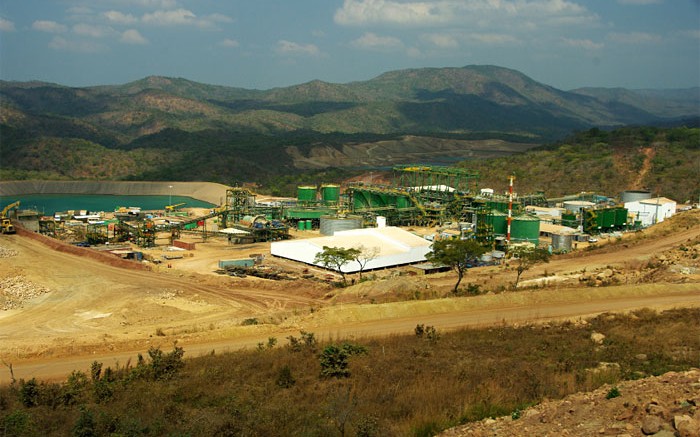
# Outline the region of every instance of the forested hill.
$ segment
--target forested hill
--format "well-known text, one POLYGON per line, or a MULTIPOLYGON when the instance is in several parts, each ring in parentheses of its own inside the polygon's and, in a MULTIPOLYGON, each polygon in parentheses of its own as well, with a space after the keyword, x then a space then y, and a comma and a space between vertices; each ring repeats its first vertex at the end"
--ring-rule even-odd
POLYGON ((613 196, 625 190, 645 189, 681 202, 699 202, 700 192, 700 128, 667 128, 637 127, 605 131, 595 128, 575 134, 562 141, 523 153, 495 159, 466 161, 459 165, 478 171, 481 176, 481 185, 506 192, 509 174, 514 173, 516 190, 521 193, 533 193, 543 190, 548 197, 591 191, 613 196))
POLYGON ((177 78, 150 77, 127 84, 79 88, 36 82, 0 82, 0 169, 4 178, 46 177, 55 178, 205 180, 225 183, 258 179, 276 174, 329 167, 372 168, 416 161, 438 163, 473 157, 492 157, 515 153, 565 137, 573 131, 637 124, 664 125, 685 118, 700 118, 699 89, 660 91, 582 89, 566 92, 538 82, 517 71, 493 66, 469 66, 461 68, 428 68, 388 72, 368 81, 337 84, 316 81, 284 88, 253 90, 203 84, 177 78))

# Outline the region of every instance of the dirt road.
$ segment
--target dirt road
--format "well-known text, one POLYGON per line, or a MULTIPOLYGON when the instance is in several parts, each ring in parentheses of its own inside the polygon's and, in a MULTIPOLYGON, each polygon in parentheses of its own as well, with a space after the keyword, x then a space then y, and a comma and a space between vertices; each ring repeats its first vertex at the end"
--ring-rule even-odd
MULTIPOLYGON (((0 360, 13 366, 15 378, 61 378, 75 369, 86 370, 94 359, 107 365, 124 364, 152 346, 170 349, 175 342, 185 348, 187 356, 252 347, 274 335, 282 345, 288 335, 298 335, 300 329, 313 332, 320 338, 360 337, 412 332, 417 323, 432 325, 442 330, 502 323, 520 323, 584 317, 608 311, 624 311, 645 307, 660 309, 700 305, 700 283, 661 283, 594 288, 550 288, 536 291, 510 292, 470 297, 373 304, 353 302, 353 287, 343 290, 342 295, 325 285, 305 280, 283 282, 196 274, 184 268, 155 272, 131 270, 109 266, 83 257, 56 252, 29 238, 1 235, 0 246, 14 255, 0 259, 0 278, 21 278, 24 283, 45 288, 48 292, 25 302, 23 307, 0 312, 0 360)), ((581 256, 555 260, 526 274, 535 277, 545 268, 550 272, 565 272, 644 259, 699 236, 700 227, 696 227, 606 251, 585 253, 581 256)), ((395 283, 433 287, 451 288, 454 279, 449 273, 432 279, 387 279, 375 287, 390 288, 395 283)), ((468 275, 484 282, 499 280, 502 270, 476 269, 468 275)), ((0 384, 10 381, 9 368, 0 369, 0 384)), ((202 259, 216 259, 202 251, 202 259)))

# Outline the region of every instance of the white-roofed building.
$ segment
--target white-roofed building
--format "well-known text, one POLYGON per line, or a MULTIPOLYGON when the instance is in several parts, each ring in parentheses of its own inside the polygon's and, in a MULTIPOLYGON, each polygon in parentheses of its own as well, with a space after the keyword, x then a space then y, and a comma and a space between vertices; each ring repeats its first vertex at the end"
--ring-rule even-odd
MULTIPOLYGON (((426 260, 425 256, 430 250, 431 242, 397 227, 386 227, 382 228, 371 228, 337 231, 333 236, 273 242, 271 244, 271 255, 322 267, 325 267, 314 262, 316 255, 323 251, 323 247, 364 248, 371 250, 376 250, 377 255, 364 266, 364 271, 375 269, 422 262, 426 260)), ((361 271, 358 262, 352 261, 343 266, 342 271, 346 273, 353 273, 361 271)))
POLYGON ((642 226, 649 226, 653 224, 661 222, 675 214, 677 205, 676 201, 663 197, 658 197, 630 202, 627 202, 623 205, 628 209, 628 213, 633 216, 635 221, 637 220, 641 221, 642 226))

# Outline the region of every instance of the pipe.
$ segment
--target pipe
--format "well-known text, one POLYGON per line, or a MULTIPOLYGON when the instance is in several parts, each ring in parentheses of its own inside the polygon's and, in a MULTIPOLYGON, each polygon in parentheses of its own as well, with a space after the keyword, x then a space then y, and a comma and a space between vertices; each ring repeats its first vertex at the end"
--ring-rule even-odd
POLYGON ((507 234, 506 239, 508 245, 510 243, 511 235, 512 210, 513 196, 513 187, 514 175, 509 176, 509 202, 508 206, 507 229, 507 234))

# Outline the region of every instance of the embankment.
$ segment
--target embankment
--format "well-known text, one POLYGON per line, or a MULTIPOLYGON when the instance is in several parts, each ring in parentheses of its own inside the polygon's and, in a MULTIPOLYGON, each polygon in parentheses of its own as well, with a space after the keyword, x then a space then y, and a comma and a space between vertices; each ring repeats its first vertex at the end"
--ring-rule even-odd
POLYGON ((218 205, 222 204, 225 200, 227 186, 221 184, 205 182, 172 182, 154 181, 150 182, 134 181, 60 181, 24 180, 22 181, 6 181, 0 182, 0 196, 6 196, 10 197, 19 195, 40 194, 69 194, 84 195, 88 194, 99 195, 173 195, 190 197, 218 205))
POLYGON ((21 226, 16 226, 17 235, 35 240, 54 250, 61 252, 89 258, 114 267, 142 270, 151 270, 148 265, 129 260, 121 259, 116 256, 111 254, 72 245, 25 229, 21 226))

